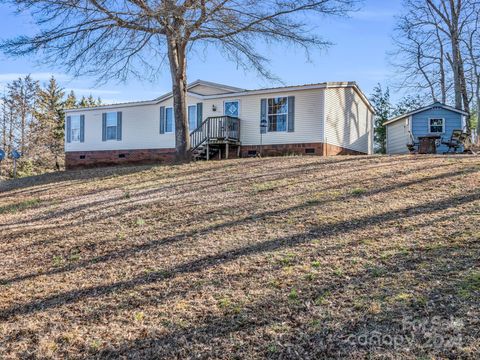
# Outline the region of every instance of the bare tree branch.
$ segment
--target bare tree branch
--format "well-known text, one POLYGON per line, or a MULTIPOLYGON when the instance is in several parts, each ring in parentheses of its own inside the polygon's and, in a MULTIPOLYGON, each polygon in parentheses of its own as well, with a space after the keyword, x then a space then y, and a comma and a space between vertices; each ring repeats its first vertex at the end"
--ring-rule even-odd
POLYGON ((131 75, 154 78, 160 66, 168 61, 171 76, 175 110, 176 140, 177 151, 181 158, 186 159, 189 147, 188 124, 186 113, 186 66, 189 53, 200 47, 216 46, 226 58, 235 62, 244 69, 253 68, 259 75, 272 79, 277 79, 267 68, 268 58, 262 55, 262 43, 286 43, 302 48, 307 56, 312 48, 323 48, 331 44, 309 30, 307 14, 317 15, 320 22, 321 16, 343 16, 355 9, 358 0, 138 0, 0 0, 0 2, 12 4, 19 12, 27 11, 32 15, 41 31, 32 36, 23 36, 0 43, 0 49, 9 55, 18 56, 39 54, 45 62, 58 64, 77 76, 95 74, 100 82, 112 79, 124 80, 131 75))

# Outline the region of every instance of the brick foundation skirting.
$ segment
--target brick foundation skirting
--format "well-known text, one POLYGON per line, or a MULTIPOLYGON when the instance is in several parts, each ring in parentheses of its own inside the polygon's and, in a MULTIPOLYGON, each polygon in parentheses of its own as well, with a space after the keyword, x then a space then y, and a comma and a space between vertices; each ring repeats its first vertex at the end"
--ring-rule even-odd
MULTIPOLYGON (((66 169, 72 169, 85 168, 126 164, 157 164, 174 162, 175 156, 175 149, 139 149, 135 150, 115 150, 66 152, 65 157, 66 169)), ((305 155, 329 156, 332 155, 365 155, 365 153, 352 150, 329 144, 317 143, 302 143, 298 144, 288 144, 266 145, 261 146, 253 145, 244 145, 240 147, 240 157, 251 157, 261 153, 264 156, 305 155)), ((235 146, 231 146, 229 153, 229 158, 237 158, 237 150, 235 146)), ((225 155, 224 150, 222 150, 222 159, 225 155)))
POLYGON ((297 144, 287 144, 265 145, 260 146, 258 145, 241 145, 241 157, 250 157, 260 153, 264 156, 282 156, 291 154, 292 155, 316 155, 320 156, 343 155, 367 155, 364 153, 349 149, 330 144, 318 143, 301 143, 297 144))
POLYGON ((65 163, 66 169, 70 169, 87 168, 114 165, 129 164, 155 164, 172 162, 175 158, 175 149, 138 149, 136 150, 119 150, 89 151, 66 152, 65 157, 65 163))

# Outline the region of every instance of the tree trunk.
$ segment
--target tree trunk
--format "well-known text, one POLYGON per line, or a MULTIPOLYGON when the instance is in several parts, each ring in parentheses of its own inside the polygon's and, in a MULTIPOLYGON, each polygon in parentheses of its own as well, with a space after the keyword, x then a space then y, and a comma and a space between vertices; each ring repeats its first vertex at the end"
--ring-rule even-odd
POLYGON ((477 119, 476 133, 477 139, 477 143, 479 143, 480 145, 480 75, 477 75, 476 93, 477 111, 477 115, 476 113, 477 119))
MULTIPOLYGON (((455 108, 464 110, 463 97, 463 90, 464 84, 461 83, 464 81, 464 75, 462 80, 463 69, 461 69, 462 63, 460 48, 459 20, 460 14, 457 12, 456 1, 449 0, 450 10, 450 14, 451 18, 449 23, 447 22, 449 28, 452 52, 452 62, 454 81, 455 103, 455 108)), ((444 3, 445 10, 447 7, 444 3)))
POLYGON ((443 41, 439 33, 438 26, 436 29, 436 34, 438 42, 440 47, 439 62, 440 81, 441 95, 441 100, 443 104, 446 104, 447 100, 446 80, 445 71, 445 55, 443 41))
POLYGON ((26 120, 24 112, 22 108, 21 123, 21 131, 20 148, 20 152, 23 156, 25 152, 26 136, 26 120))
POLYGON ((467 131, 471 131, 470 103, 470 102, 467 89, 467 83, 465 75, 463 58, 461 52, 459 55, 459 74, 461 85, 461 93, 463 106, 463 110, 470 114, 466 118, 467 131))
POLYGON ((10 154, 13 149, 14 145, 14 120, 15 122, 14 118, 13 113, 12 115, 13 110, 10 110, 9 117, 10 122, 9 123, 9 131, 8 150, 8 154, 10 154))
POLYGON ((168 52, 172 82, 172 90, 174 107, 175 131, 176 158, 178 162, 186 162, 190 160, 190 137, 188 129, 187 108, 187 89, 186 66, 185 45, 172 36, 172 38, 168 39, 168 52))
POLYGON ((5 105, 3 105, 4 107, 2 110, 2 149, 7 152, 7 110, 5 109, 5 105))
POLYGON ((55 154, 55 167, 56 171, 59 171, 60 169, 60 165, 58 160, 58 156, 59 155, 55 154))
POLYGON ((460 75, 460 55, 458 45, 458 36, 452 32, 452 57, 453 73, 454 81, 455 103, 455 107, 458 109, 463 109, 462 88, 461 80, 460 75))

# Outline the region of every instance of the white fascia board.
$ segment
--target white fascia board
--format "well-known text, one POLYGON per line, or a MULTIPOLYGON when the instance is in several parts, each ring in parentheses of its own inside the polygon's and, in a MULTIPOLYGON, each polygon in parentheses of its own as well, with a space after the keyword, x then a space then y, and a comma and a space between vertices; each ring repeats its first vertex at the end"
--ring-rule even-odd
POLYGON ((87 107, 68 109, 64 110, 65 113, 80 112, 98 110, 106 110, 122 108, 129 107, 141 106, 150 105, 155 105, 158 101, 154 101, 150 100, 152 101, 143 101, 127 103, 122 103, 106 105, 102 105, 93 107, 87 107))

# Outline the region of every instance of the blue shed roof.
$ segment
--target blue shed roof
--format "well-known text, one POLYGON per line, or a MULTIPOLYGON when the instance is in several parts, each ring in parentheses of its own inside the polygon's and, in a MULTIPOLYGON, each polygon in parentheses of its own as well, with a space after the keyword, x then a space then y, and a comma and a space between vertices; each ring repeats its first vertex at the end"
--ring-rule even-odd
POLYGON ((455 108, 439 102, 436 102, 432 104, 431 105, 414 110, 396 117, 389 120, 384 123, 384 125, 387 125, 402 119, 409 116, 425 111, 429 110, 433 108, 443 108, 443 109, 462 114, 463 115, 468 115, 468 113, 462 110, 457 109, 455 108))

